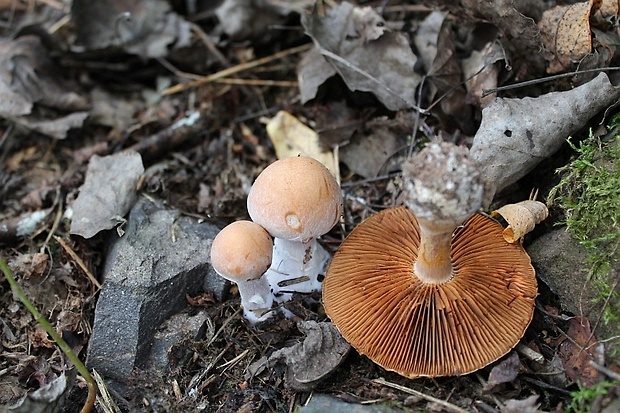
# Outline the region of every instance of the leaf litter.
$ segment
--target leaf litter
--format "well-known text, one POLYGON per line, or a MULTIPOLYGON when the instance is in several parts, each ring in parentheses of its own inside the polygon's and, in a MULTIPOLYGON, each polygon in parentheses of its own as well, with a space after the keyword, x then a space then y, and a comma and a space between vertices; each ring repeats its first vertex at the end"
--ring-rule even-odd
MULTIPOLYGON (((187 214, 205 219, 215 217, 224 224, 245 217, 245 197, 255 176, 277 157, 298 154, 332 154, 346 196, 343 222, 321 240, 333 252, 348 233, 369 214, 399 203, 398 172, 400 161, 423 142, 440 138, 472 147, 498 189, 497 199, 520 198, 521 181, 534 173, 544 196, 553 177, 543 165, 554 158, 561 162, 567 136, 577 134, 618 100, 617 76, 586 74, 505 90, 501 87, 554 74, 617 65, 617 3, 592 1, 552 7, 528 1, 435 1, 422 5, 399 2, 366 2, 361 7, 348 2, 302 1, 137 2, 130 5, 110 0, 93 4, 76 0, 69 9, 57 2, 41 2, 28 9, 15 1, 15 20, 8 24, 0 44, 0 111, 2 134, 0 138, 1 231, 10 230, 11 237, 0 237, 3 252, 34 302, 68 338, 79 355, 89 340, 97 286, 84 273, 98 274, 105 256, 101 237, 120 223, 138 193, 162 199, 187 214), (38 217, 24 234, 13 231, 23 219, 38 217), (127 158, 122 152, 132 148, 140 153, 127 158), (96 162, 110 162, 97 172, 96 162)), ((233 298, 220 303, 188 297, 207 311, 211 325, 220 329, 208 342, 198 340, 178 345, 170 374, 162 378, 135 371, 131 391, 123 397, 110 393, 122 411, 288 411, 309 401, 309 391, 325 393, 356 402, 388 401, 406 409, 475 409, 478 405, 504 412, 551 412, 567 404, 569 390, 610 378, 595 367, 619 368, 612 360, 604 360, 604 346, 586 319, 560 313, 552 295, 541 289, 541 306, 523 341, 534 357, 518 350, 478 373, 487 377, 486 387, 469 376, 412 381, 387 373, 354 352, 328 350, 339 341, 332 330, 301 327, 312 321, 327 327, 321 305, 300 298, 287 305, 300 323, 280 319, 254 330, 242 321, 233 287, 233 298), (384 376, 401 387, 389 387, 377 378, 384 376), (255 375, 245 376, 257 360, 255 375), (428 403, 413 394, 434 397, 428 403)), ((3 287, 0 318, 3 328, 2 350, 0 400, 6 403, 56 381, 68 367, 31 317, 3 287)), ((78 379, 65 403, 67 411, 78 411, 85 394, 78 379)))

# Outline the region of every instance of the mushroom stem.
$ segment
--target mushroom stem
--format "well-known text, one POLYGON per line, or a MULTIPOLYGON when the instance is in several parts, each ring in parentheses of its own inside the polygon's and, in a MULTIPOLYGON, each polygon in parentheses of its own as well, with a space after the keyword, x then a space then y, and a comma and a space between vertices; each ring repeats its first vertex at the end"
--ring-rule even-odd
POLYGON ((441 284, 450 281, 453 276, 453 267, 451 259, 451 247, 452 235, 457 226, 453 225, 438 225, 432 222, 427 222, 418 220, 419 227, 420 243, 418 252, 418 256, 414 263, 414 272, 421 282, 428 284, 441 284))
POLYGON ((272 315, 269 312, 273 303, 273 296, 267 277, 263 276, 254 280, 237 282, 237 285, 241 299, 241 304, 244 310, 244 317, 253 324, 261 321, 264 321, 272 315))
POLYGON ((272 265, 264 275, 269 281, 276 301, 281 302, 290 300, 293 292, 308 293, 321 290, 322 285, 318 275, 324 275, 331 256, 314 237, 305 243, 278 238, 274 238, 272 265))

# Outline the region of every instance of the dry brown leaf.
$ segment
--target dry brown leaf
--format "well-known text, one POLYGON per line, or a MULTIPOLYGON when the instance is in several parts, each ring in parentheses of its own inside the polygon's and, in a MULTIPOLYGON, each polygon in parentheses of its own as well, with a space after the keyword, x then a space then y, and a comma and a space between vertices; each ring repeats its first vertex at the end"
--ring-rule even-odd
POLYGON ((590 360, 597 360, 598 354, 602 354, 601 345, 597 340, 591 330, 590 324, 587 318, 583 317, 575 317, 569 320, 569 327, 566 333, 568 338, 564 339, 560 344, 557 351, 561 359, 568 378, 587 387, 594 385, 601 378, 601 374, 590 364, 590 360))
POLYGON ((505 205, 497 210, 492 211, 491 215, 495 217, 499 215, 503 217, 509 225, 503 232, 504 239, 509 243, 515 243, 528 233, 534 229, 536 225, 548 217, 548 210, 545 204, 541 202, 533 200, 526 200, 518 203, 505 205))
POLYGON ((539 24, 542 39, 546 48, 551 54, 549 58, 550 62, 548 68, 548 73, 557 73, 570 68, 577 62, 592 51, 592 39, 590 25, 590 16, 599 6, 600 0, 591 0, 587 2, 557 6, 544 12, 539 24))
POLYGON ((267 123, 266 130, 274 146, 276 156, 280 159, 289 157, 304 156, 310 157, 315 159, 322 163, 339 180, 338 166, 336 157, 332 151, 324 151, 321 147, 317 133, 294 116, 285 111, 280 111, 267 123))

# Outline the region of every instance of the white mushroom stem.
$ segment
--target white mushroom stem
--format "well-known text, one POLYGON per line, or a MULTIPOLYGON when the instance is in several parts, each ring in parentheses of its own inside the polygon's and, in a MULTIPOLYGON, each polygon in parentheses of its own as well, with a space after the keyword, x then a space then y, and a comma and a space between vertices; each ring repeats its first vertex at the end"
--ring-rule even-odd
POLYGON ((241 300, 241 305, 244 311, 244 316, 249 322, 254 323, 264 321, 271 316, 270 312, 273 302, 273 296, 269 282, 264 274, 262 277, 254 280, 240 282, 236 282, 239 292, 241 300))
POLYGON ((403 164, 403 190, 407 207, 414 213, 419 225, 420 244, 418 256, 414 264, 414 271, 422 282, 436 284, 448 282, 453 276, 451 253, 451 243, 454 230, 473 214, 480 210, 487 194, 489 187, 483 179, 479 165, 469 157, 469 149, 444 142, 434 142, 428 144, 424 149, 403 164))
POLYGON ((305 243, 275 238, 273 252, 272 264, 265 274, 266 278, 271 286, 276 301, 281 302, 290 300, 294 292, 307 293, 321 290, 322 284, 318 277, 324 275, 331 256, 314 238, 305 243))

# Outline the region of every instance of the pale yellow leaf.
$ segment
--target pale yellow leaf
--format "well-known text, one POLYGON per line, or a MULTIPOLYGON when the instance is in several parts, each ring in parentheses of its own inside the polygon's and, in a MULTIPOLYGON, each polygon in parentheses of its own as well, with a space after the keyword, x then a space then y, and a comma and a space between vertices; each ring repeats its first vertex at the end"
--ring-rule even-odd
POLYGON ((274 146, 277 158, 281 159, 283 158, 299 156, 301 155, 313 158, 320 162, 340 181, 337 158, 333 151, 324 151, 321 147, 318 134, 312 129, 291 114, 285 111, 279 111, 276 116, 270 119, 266 126, 267 132, 274 146))

